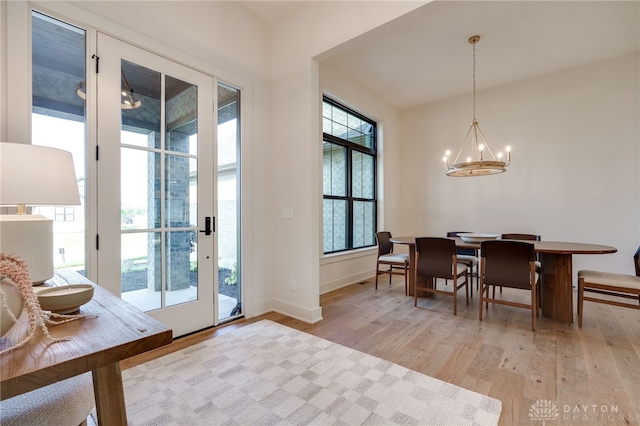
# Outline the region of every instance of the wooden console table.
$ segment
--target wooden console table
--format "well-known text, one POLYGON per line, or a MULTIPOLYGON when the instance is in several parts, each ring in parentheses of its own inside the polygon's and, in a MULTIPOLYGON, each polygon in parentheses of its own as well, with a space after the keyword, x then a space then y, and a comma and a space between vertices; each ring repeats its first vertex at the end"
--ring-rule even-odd
MULTIPOLYGON (((86 318, 55 326, 48 326, 52 337, 68 337, 68 342, 50 343, 38 328, 35 338, 23 347, 0 356, 0 399, 6 399, 87 372, 92 371, 98 424, 127 425, 127 419, 123 385, 119 361, 168 344, 172 341, 172 330, 96 284, 92 300, 80 308, 80 314, 96 315, 96 318, 86 318)), ((0 340, 0 351, 20 341, 27 334, 28 322, 24 312, 19 322, 0 340)), ((74 271, 62 271, 44 284, 51 286, 92 282, 74 271)))

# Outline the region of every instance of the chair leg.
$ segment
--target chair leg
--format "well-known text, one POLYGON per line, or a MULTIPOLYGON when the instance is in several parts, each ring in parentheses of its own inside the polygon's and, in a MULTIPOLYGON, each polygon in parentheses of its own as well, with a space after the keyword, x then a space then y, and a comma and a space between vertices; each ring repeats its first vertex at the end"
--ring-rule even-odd
MULTIPOLYGON (((488 311, 489 301, 488 303, 489 295, 489 287, 488 285, 484 285, 484 286, 486 289, 485 300, 486 308, 488 311)), ((493 292, 494 290, 493 297, 495 300, 495 286, 493 286, 493 292)))
POLYGON ((535 309, 536 307, 536 318, 539 318, 540 310, 540 286, 537 284, 535 284, 536 300, 535 309))
POLYGON ((478 292, 479 296, 479 320, 482 321, 483 311, 483 298, 484 300, 483 293, 484 295, 483 286, 485 284, 481 283, 482 284, 480 287, 478 292))
POLYGON ((408 264, 405 264, 404 273, 405 294, 406 297, 408 294, 408 264))
POLYGON ((578 322, 579 328, 583 327, 582 326, 583 312, 583 302, 584 302, 583 298, 584 294, 584 279, 580 278, 578 282, 578 308, 577 306, 578 322))
POLYGON ((538 283, 536 285, 537 300, 538 308, 540 308, 541 304, 541 286, 538 281, 538 283))
MULTIPOLYGON (((466 297, 466 301, 467 307, 469 304, 469 274, 467 273, 465 277, 465 283, 466 297)), ((472 290, 472 285, 471 287, 471 292, 472 290)))
POLYGON ((389 285, 390 287, 392 283, 393 267, 393 266, 390 266, 389 270, 388 274, 389 272, 389 285))
POLYGON ((457 276, 453 281, 453 299, 454 304, 453 308, 454 312, 454 316, 458 315, 457 314, 457 291, 458 287, 457 282, 457 276))
POLYGON ((532 331, 535 332, 536 330, 536 315, 533 309, 532 310, 532 331))
POLYGON ((476 288, 476 290, 480 291, 479 290, 479 265, 476 265, 476 271, 474 274, 473 269, 473 265, 471 269, 470 287, 471 286, 470 293, 471 299, 473 296, 473 278, 475 274, 476 288))
POLYGON ((375 290, 377 290, 378 286, 378 277, 380 274, 379 269, 379 265, 377 265, 376 269, 375 286, 375 290))
POLYGON ((537 304, 537 298, 536 285, 534 282, 532 286, 531 303, 532 327, 532 331, 535 332, 536 330, 537 304))

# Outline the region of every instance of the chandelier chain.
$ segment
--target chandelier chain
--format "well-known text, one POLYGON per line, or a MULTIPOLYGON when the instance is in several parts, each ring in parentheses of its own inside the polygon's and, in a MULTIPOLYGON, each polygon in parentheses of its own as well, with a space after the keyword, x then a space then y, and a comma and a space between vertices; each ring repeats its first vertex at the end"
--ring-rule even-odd
POLYGON ((473 44, 473 120, 475 123, 476 119, 476 43, 475 41, 471 44, 473 44))

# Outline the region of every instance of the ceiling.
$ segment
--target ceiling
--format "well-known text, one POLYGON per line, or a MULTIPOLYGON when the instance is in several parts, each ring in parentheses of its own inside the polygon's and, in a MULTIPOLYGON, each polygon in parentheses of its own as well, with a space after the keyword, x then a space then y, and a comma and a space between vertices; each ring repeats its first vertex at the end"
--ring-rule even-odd
MULTIPOLYGON (((472 45, 468 43, 469 36, 480 35, 482 40, 477 44, 477 90, 489 88, 639 51, 640 47, 640 1, 434 1, 323 54, 318 59, 337 68, 358 80, 400 109, 472 92, 472 45)), ((242 1, 244 5, 272 24, 305 2, 299 1, 242 1)))
POLYGON ((286 1, 255 0, 251 1, 238 1, 242 4, 263 19, 269 23, 272 24, 298 7, 308 0, 302 1, 286 1))

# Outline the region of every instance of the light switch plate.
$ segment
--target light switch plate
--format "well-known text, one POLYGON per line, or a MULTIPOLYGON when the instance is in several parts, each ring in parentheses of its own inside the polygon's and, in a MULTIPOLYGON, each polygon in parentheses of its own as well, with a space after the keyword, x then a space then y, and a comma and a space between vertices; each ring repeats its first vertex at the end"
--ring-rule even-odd
POLYGON ((292 219, 293 217, 293 208, 291 207, 284 207, 282 208, 281 217, 284 219, 292 219))

